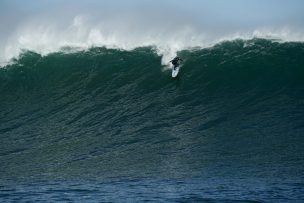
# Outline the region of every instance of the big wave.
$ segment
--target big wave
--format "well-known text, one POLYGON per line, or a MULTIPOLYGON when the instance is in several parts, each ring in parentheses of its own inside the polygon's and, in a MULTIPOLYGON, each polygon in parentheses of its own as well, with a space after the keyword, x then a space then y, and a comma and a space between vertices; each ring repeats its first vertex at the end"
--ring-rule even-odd
POLYGON ((166 66, 161 64, 161 58, 152 47, 139 48, 129 51, 97 47, 86 50, 67 53, 66 51, 53 53, 43 56, 38 53, 26 51, 10 65, 0 70, 0 114, 1 122, 0 131, 2 144, 0 155, 5 160, 6 166, 0 169, 4 179, 52 177, 67 179, 71 178, 110 177, 126 176, 131 177, 143 176, 172 177, 195 176, 203 170, 214 171, 219 163, 224 164, 235 157, 233 153, 240 157, 238 163, 246 163, 250 167, 251 162, 270 160, 276 163, 286 156, 293 157, 296 162, 302 155, 293 149, 301 148, 303 127, 304 51, 304 43, 280 43, 262 39, 256 39, 248 41, 240 40, 221 43, 211 48, 186 50, 177 53, 185 60, 178 79, 173 81, 166 66), (26 167, 19 167, 21 160, 26 167), (167 168, 174 167, 174 174, 167 168), (35 159, 35 154, 39 154, 39 158, 35 159), (10 173, 13 166, 15 173, 10 173), (246 160, 241 157, 246 154, 246 160))

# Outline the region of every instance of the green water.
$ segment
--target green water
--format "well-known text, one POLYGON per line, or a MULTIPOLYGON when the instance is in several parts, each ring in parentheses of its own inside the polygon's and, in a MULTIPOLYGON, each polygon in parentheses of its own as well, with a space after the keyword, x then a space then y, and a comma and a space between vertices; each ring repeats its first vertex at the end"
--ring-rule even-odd
POLYGON ((72 200, 91 201, 83 198, 83 193, 95 195, 95 201, 113 201, 135 195, 138 201, 149 200, 157 201, 157 197, 171 201, 236 200, 273 201, 303 200, 304 138, 304 43, 281 43, 260 39, 246 41, 238 40, 219 44, 211 48, 180 51, 179 55, 184 61, 178 79, 172 80, 171 72, 161 65, 161 57, 156 54, 153 47, 139 48, 132 51, 125 51, 95 47, 89 50, 69 53, 60 52, 43 56, 26 50, 13 64, 0 69, 0 188, 11 188, 0 190, 0 200, 11 201, 21 199, 31 201, 47 201, 48 197, 59 202, 65 199, 55 199, 56 195, 72 200), (96 195, 105 191, 102 196, 96 195))

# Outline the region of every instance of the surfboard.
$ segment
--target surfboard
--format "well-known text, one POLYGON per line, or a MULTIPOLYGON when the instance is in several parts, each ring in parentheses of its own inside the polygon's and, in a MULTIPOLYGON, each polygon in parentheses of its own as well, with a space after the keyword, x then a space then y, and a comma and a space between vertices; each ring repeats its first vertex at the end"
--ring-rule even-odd
POLYGON ((173 67, 172 69, 172 76, 173 78, 177 77, 177 76, 179 72, 180 67, 179 66, 175 68, 175 71, 173 67))

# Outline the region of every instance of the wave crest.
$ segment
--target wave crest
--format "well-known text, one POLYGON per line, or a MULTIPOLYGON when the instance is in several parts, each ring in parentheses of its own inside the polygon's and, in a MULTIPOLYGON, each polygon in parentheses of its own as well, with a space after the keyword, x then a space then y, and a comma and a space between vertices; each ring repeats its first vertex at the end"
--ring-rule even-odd
POLYGON ((208 30, 186 22, 182 22, 177 25, 173 25, 159 22, 161 18, 150 26, 148 21, 136 18, 127 17, 122 23, 120 19, 111 18, 103 20, 102 16, 96 16, 84 14, 78 15, 71 18, 66 18, 60 23, 56 20, 45 19, 37 20, 30 20, 26 23, 23 23, 2 46, 3 51, 0 55, 0 61, 3 65, 8 62, 13 58, 18 56, 24 49, 36 52, 45 55, 62 50, 62 47, 73 47, 84 50, 93 47, 101 47, 130 50, 140 47, 152 46, 156 47, 157 53, 162 56, 162 64, 165 64, 181 50, 197 47, 204 48, 213 46, 216 44, 227 40, 260 38, 273 39, 285 41, 304 41, 304 36, 300 31, 286 27, 280 28, 254 28, 240 31, 236 30, 222 31, 208 30))

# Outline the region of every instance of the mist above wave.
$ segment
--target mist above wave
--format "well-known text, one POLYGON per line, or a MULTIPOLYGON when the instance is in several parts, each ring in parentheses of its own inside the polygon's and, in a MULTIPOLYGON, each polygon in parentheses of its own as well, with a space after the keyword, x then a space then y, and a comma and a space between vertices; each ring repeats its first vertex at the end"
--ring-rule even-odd
POLYGON ((67 5, 59 9, 56 5, 50 9, 27 15, 21 19, 4 36, 2 33, 1 40, 0 63, 4 64, 20 54, 22 50, 30 50, 44 55, 61 50, 64 47, 73 47, 79 49, 87 49, 94 46, 127 50, 131 50, 138 47, 153 46, 158 54, 162 56, 162 64, 167 64, 170 59, 175 56, 178 51, 195 47, 203 48, 212 46, 217 43, 226 40, 259 38, 276 39, 287 41, 304 41, 303 31, 295 26, 279 25, 256 25, 256 24, 233 26, 230 23, 220 22, 212 17, 202 20, 197 18, 193 15, 177 10, 168 9, 167 7, 157 7, 153 4, 149 4, 139 5, 131 8, 127 6, 116 7, 106 4, 102 7, 95 8, 89 7, 79 8, 73 7, 67 9, 67 5))

